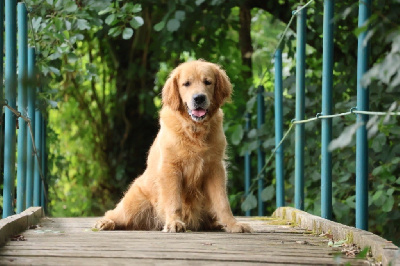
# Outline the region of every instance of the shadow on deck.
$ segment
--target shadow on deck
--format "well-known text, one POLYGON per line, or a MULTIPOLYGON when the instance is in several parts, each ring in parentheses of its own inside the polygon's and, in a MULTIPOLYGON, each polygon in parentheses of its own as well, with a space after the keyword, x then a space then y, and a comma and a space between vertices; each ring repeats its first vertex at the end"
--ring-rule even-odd
MULTIPOLYGON (((323 236, 319 233, 325 227, 317 221, 309 222, 314 226, 318 226, 318 230, 313 230, 303 225, 307 219, 302 215, 307 215, 313 218, 317 217, 289 208, 283 208, 275 213, 278 217, 270 218, 266 217, 238 218, 242 222, 249 223, 256 231, 252 234, 232 234, 221 232, 190 232, 173 234, 151 231, 92 231, 91 227, 98 218, 39 218, 42 212, 40 208, 31 208, 22 214, 0 220, 0 239, 6 243, 0 250, 0 265, 111 265, 123 265, 127 264, 150 265, 158 264, 169 265, 217 265, 279 264, 332 265, 340 264, 361 265, 367 265, 376 261, 381 261, 385 264, 396 255, 397 247, 385 241, 385 248, 394 252, 383 253, 374 258, 356 258, 349 256, 358 251, 358 247, 344 244, 340 247, 329 247, 328 243, 331 236, 336 240, 336 246, 341 243, 335 237, 336 232, 334 228, 323 236), (16 238, 15 235, 5 242, 6 234, 14 234, 19 230, 37 222, 40 227, 32 226, 16 238), (289 215, 292 219, 281 219, 289 215), (383 257, 389 255, 393 257, 383 257)), ((371 241, 384 240, 370 233, 352 228, 369 236, 371 241)), ((352 239, 346 239, 353 242, 357 237, 357 233, 353 233, 352 239)))

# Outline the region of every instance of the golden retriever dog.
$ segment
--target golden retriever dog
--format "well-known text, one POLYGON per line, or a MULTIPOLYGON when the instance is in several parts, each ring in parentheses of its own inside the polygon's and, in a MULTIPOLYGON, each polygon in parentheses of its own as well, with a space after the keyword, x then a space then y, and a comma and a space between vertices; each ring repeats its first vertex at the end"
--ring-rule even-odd
POLYGON ((95 223, 95 228, 102 230, 124 229, 129 230, 161 230, 165 232, 183 232, 188 229, 193 231, 202 230, 222 230, 235 233, 243 233, 252 231, 248 225, 237 222, 232 213, 227 196, 226 186, 227 180, 226 173, 225 152, 227 144, 223 129, 223 113, 220 108, 225 101, 229 99, 232 91, 232 86, 225 72, 218 65, 201 60, 182 63, 172 71, 162 91, 162 108, 160 112, 160 130, 150 149, 145 172, 133 182, 124 196, 114 209, 106 212, 104 217, 95 223))

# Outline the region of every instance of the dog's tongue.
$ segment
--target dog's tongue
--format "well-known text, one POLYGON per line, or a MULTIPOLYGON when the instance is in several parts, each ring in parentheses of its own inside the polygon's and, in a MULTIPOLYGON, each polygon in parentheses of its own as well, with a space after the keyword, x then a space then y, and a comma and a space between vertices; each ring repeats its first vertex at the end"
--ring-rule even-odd
POLYGON ((196 110, 192 110, 192 114, 196 116, 197 117, 201 117, 205 115, 206 114, 206 110, 202 109, 194 109, 196 110))

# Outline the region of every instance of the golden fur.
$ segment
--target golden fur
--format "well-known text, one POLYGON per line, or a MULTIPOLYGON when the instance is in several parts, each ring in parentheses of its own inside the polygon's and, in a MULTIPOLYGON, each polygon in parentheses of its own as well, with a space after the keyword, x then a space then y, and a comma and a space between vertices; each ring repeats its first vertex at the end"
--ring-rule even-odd
POLYGON ((223 114, 220 108, 223 103, 230 98, 232 86, 225 72, 217 65, 201 60, 197 60, 181 64, 172 72, 162 91, 163 106, 160 113, 160 129, 156 138, 150 149, 145 172, 133 182, 123 198, 114 209, 106 212, 105 216, 96 223, 95 227, 101 230, 125 229, 132 230, 162 230, 166 232, 181 232, 187 229, 194 230, 204 230, 223 229, 228 232, 251 232, 251 228, 245 224, 238 223, 232 214, 226 192, 226 169, 225 161, 226 139, 222 128, 223 114))

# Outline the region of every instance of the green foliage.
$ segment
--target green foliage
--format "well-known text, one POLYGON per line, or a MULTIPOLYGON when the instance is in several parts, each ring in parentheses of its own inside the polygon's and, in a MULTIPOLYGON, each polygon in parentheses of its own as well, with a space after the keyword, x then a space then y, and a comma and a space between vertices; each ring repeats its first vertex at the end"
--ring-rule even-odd
POLYGON ((243 202, 241 206, 241 208, 244 210, 242 211, 247 211, 253 209, 257 206, 257 199, 252 193, 250 194, 249 194, 243 202))

